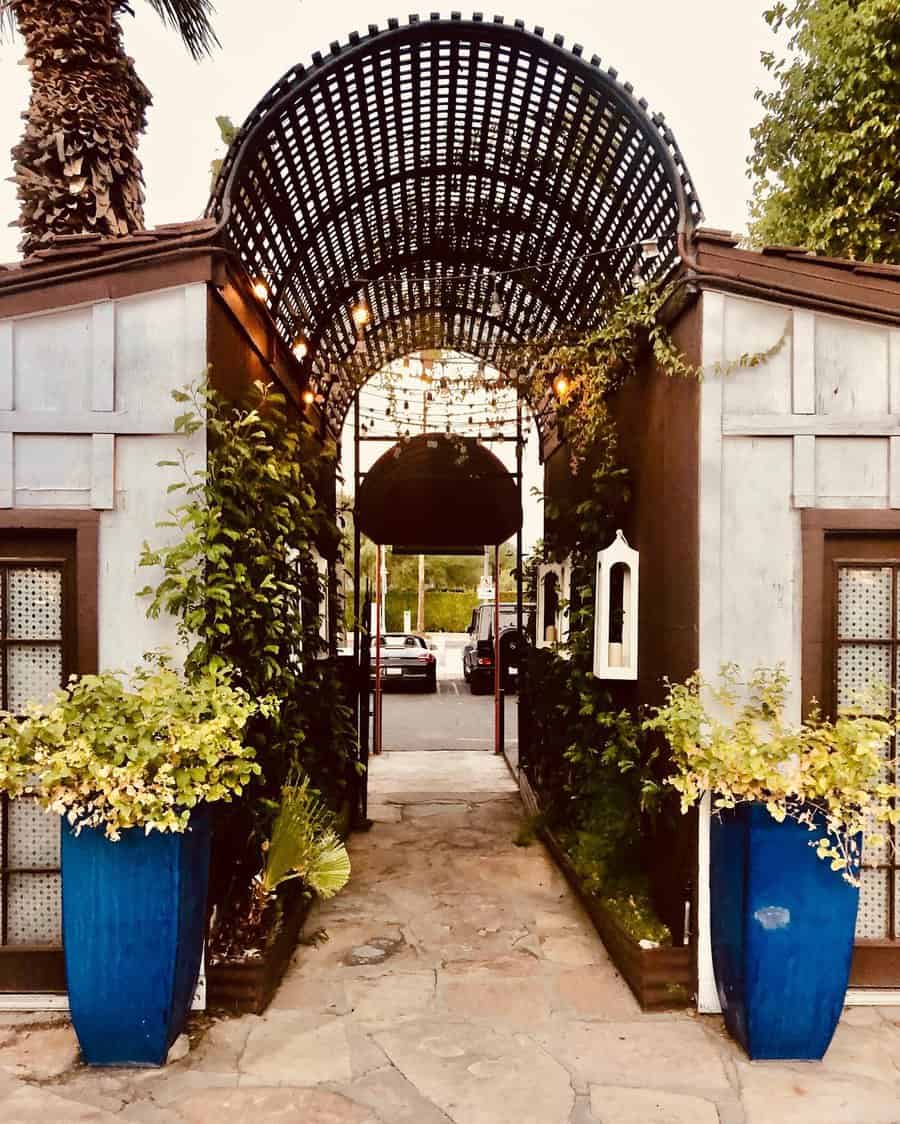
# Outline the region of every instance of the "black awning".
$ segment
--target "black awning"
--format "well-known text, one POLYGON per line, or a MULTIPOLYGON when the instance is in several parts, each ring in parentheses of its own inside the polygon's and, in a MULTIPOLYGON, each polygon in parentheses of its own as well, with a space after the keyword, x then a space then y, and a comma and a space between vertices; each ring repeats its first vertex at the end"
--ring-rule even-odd
POLYGON ((489 449, 475 439, 439 434, 424 434, 402 441, 383 454, 364 477, 355 503, 360 530, 376 543, 416 549, 423 553, 444 553, 478 544, 495 545, 508 540, 522 525, 522 510, 515 478, 489 449))

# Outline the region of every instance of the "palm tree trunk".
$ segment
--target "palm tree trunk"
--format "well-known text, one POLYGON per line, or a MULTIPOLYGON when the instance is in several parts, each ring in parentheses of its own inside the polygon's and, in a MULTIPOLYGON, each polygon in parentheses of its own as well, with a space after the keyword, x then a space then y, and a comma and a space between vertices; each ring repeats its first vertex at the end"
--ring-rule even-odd
POLYGON ((135 72, 133 60, 125 54, 117 16, 120 0, 17 0, 14 7, 17 24, 26 46, 26 62, 31 72, 31 91, 24 136, 12 151, 20 210, 19 224, 25 233, 20 249, 27 254, 46 247, 54 236, 89 233, 110 236, 126 234, 143 226, 143 176, 136 153, 138 138, 145 126, 150 94, 135 72))

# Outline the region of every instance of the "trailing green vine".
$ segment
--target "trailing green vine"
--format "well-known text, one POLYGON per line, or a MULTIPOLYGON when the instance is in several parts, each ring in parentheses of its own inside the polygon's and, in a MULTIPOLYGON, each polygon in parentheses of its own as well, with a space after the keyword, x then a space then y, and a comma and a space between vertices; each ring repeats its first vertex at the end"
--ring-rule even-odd
POLYGON ((665 782, 667 768, 642 715, 616 704, 606 684, 593 676, 594 592, 596 553, 610 544, 617 526, 623 525, 630 496, 628 470, 619 462, 613 397, 650 357, 659 373, 674 379, 700 379, 707 373, 718 376, 761 365, 783 348, 787 333, 766 350, 744 354, 704 371, 684 357, 663 320, 668 303, 678 298, 674 285, 650 285, 627 294, 611 294, 593 330, 576 334, 565 329, 524 346, 518 353, 518 368, 526 374, 525 394, 536 404, 552 392, 572 475, 570 487, 544 499, 546 539, 531 566, 532 598, 536 593, 536 563, 568 558, 572 572, 568 641, 564 650, 532 649, 528 671, 532 723, 526 768, 545 805, 550 824, 571 857, 588 890, 614 904, 629 928, 650 940, 664 939, 665 928, 655 917, 644 872, 647 840, 660 816, 674 819, 677 813, 665 782))
MULTIPOLYGON (((677 281, 666 285, 650 284, 629 293, 610 292, 598 310, 598 325, 585 333, 564 328, 550 336, 530 341, 517 352, 517 366, 527 372, 525 391, 532 402, 539 403, 555 381, 557 415, 564 432, 572 470, 576 474, 590 456, 605 448, 608 456, 614 456, 616 445, 615 423, 610 412, 610 397, 638 372, 639 365, 649 353, 661 374, 676 379, 701 379, 706 371, 687 360, 665 325, 665 308, 678 298, 677 281)), ((714 364, 708 373, 720 376, 761 365, 779 352, 786 341, 786 332, 772 346, 757 352, 742 354, 727 362, 714 364)))
POLYGON ((208 448, 205 468, 194 469, 187 455, 160 464, 179 473, 168 489, 176 503, 162 527, 170 532, 170 543, 155 547, 144 544, 140 565, 162 569, 162 579, 141 591, 148 599, 149 616, 173 615, 188 650, 185 667, 189 676, 223 664, 234 668, 234 683, 254 698, 273 695, 278 702, 273 714, 258 714, 248 723, 246 736, 262 769, 262 776, 222 828, 222 868, 247 882, 258 860, 258 840, 267 832, 282 787, 299 767, 333 806, 339 806, 354 770, 354 727, 332 664, 320 657, 325 650, 320 634, 320 608, 324 595, 316 555, 333 556, 340 538, 336 523, 318 498, 319 483, 333 461, 334 449, 322 448, 309 426, 290 414, 283 396, 258 383, 248 406, 231 404, 204 383, 174 394, 185 410, 176 420, 175 431, 187 439, 205 427, 208 448))

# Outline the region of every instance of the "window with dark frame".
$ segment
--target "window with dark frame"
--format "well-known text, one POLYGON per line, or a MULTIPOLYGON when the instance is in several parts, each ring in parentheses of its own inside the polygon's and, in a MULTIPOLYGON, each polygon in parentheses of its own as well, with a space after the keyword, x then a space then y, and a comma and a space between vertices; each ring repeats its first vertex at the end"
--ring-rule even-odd
MULTIPOLYGON (((69 673, 67 607, 68 596, 66 559, 0 556, 0 701, 3 709, 19 715, 30 701, 43 701, 64 683, 69 673)), ((4 795, 0 804, 0 946, 60 946, 59 820, 43 811, 32 796, 11 801, 4 795)))

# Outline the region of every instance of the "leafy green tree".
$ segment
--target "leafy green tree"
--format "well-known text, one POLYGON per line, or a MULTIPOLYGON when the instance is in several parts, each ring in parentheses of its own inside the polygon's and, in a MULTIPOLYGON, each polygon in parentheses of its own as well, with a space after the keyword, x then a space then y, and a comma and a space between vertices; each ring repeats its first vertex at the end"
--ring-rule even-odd
POLYGON ((755 177, 751 238, 757 243, 799 244, 817 252, 863 260, 900 261, 900 11, 895 0, 795 0, 792 5, 779 1, 764 16, 774 33, 788 36, 786 56, 766 51, 761 60, 776 83, 773 89, 756 93, 765 115, 751 132, 754 146, 747 173, 755 177))

